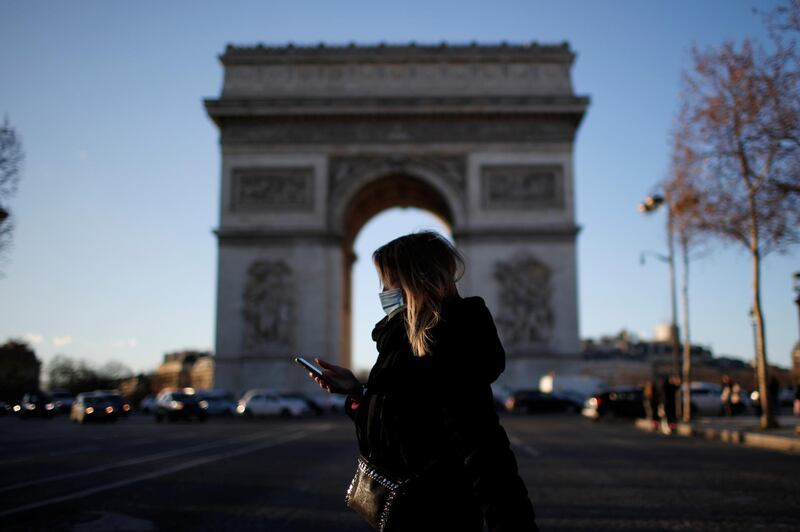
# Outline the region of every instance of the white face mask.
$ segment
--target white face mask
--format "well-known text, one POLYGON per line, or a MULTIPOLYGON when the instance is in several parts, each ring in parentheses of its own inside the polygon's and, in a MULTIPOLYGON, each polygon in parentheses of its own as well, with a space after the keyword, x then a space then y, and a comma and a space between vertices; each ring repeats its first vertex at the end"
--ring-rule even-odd
POLYGON ((396 310, 404 305, 403 294, 402 289, 398 288, 386 290, 379 294, 380 301, 383 309, 387 315, 396 310))

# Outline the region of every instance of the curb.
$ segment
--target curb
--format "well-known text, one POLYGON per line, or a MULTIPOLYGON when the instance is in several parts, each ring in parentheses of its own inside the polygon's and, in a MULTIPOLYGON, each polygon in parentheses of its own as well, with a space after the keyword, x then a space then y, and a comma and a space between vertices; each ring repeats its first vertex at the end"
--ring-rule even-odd
MULTIPOLYGON (((743 430, 729 429, 721 429, 710 427, 697 428, 688 423, 678 423, 674 434, 685 437, 695 437, 758 448, 793 453, 800 453, 800 438, 774 435, 743 430)), ((635 428, 646 431, 663 433, 659 425, 653 426, 652 421, 645 419, 636 419, 635 428)))

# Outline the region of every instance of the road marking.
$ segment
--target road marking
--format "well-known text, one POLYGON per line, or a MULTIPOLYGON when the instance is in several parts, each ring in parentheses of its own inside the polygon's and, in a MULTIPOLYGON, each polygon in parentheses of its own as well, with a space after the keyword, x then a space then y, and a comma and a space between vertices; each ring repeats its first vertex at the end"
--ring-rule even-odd
POLYGON ((81 477, 109 470, 141 464, 159 460, 193 453, 199 451, 221 447, 230 444, 245 443, 275 432, 272 430, 266 430, 258 433, 243 437, 197 445, 134 458, 108 465, 103 465, 85 469, 17 483, 12 485, 0 486, 0 493, 20 488, 73 478, 81 477))
POLYGON ((527 445, 518 437, 514 436, 514 437, 509 438, 512 443, 519 448, 528 455, 532 457, 537 457, 542 456, 540 452, 534 448, 527 445))
POLYGON ((182 471, 188 469, 260 450, 292 441, 300 439, 312 433, 330 430, 332 424, 326 424, 310 429, 301 430, 292 434, 286 434, 265 442, 261 442, 232 451, 228 451, 204 457, 153 472, 102 485, 65 495, 21 506, 0 512, 0 518, 10 515, 63 502, 81 498, 146 480, 157 478, 182 471))

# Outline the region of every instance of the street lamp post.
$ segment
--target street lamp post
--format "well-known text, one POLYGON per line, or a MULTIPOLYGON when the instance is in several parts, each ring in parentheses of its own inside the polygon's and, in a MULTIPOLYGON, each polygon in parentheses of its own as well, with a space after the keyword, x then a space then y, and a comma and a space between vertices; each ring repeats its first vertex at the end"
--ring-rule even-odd
MULTIPOLYGON (((749 316, 751 321, 751 325, 754 345, 754 388, 759 389, 758 383, 759 363, 758 353, 757 336, 757 324, 755 319, 755 315, 752 306, 749 310, 749 316)), ((760 405, 760 398, 758 403, 760 405)))
MULTIPOLYGON (((675 280, 674 254, 673 221, 671 209, 667 203, 667 229, 668 251, 665 261, 669 267, 671 311, 672 315, 671 324, 671 342, 673 357, 673 369, 672 374, 676 376, 680 376, 680 349, 678 336, 677 319, 676 285, 675 280)), ((639 205, 639 211, 647 214, 651 213, 658 209, 662 204, 666 203, 662 195, 650 195, 645 198, 643 202, 639 205)))

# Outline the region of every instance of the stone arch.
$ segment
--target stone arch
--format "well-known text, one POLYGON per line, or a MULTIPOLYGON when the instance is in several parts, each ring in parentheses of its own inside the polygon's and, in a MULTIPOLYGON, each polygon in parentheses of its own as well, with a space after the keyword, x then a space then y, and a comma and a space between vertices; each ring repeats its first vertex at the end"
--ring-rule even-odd
POLYGON ((457 195, 453 194, 439 179, 427 172, 410 172, 382 166, 353 180, 347 190, 342 192, 338 202, 333 205, 331 210, 334 217, 330 222, 342 236, 342 254, 343 258, 341 283, 342 291, 342 300, 340 330, 340 352, 345 365, 350 367, 352 360, 351 326, 352 322, 352 268, 356 258, 353 247, 357 235, 367 222, 382 211, 395 207, 414 207, 424 209, 442 220, 452 231, 463 218, 463 208, 457 195))
POLYGON ((376 158, 345 163, 338 161, 332 163, 332 179, 331 204, 328 223, 335 232, 343 237, 346 251, 350 251, 355 237, 363 225, 376 214, 388 208, 409 206, 425 209, 438 216, 449 225, 452 231, 456 231, 466 223, 464 162, 459 158, 447 158, 412 161, 400 161, 387 157, 383 159, 376 158), (359 202, 364 201, 371 196, 380 202, 365 210, 371 214, 359 217, 359 202))

